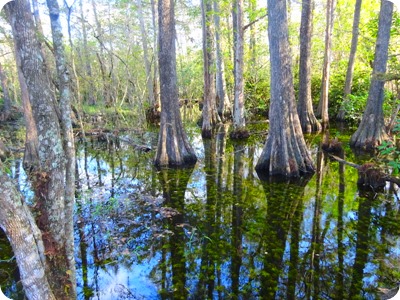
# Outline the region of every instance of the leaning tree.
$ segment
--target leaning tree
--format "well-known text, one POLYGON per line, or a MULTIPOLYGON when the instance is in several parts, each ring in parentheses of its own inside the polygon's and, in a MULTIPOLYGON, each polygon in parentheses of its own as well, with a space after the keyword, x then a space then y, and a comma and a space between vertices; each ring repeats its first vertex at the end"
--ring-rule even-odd
POLYGON ((271 67, 271 101, 269 115, 270 124, 269 133, 267 140, 261 155, 256 166, 257 173, 272 175, 297 176, 307 172, 312 172, 314 168, 312 159, 305 142, 296 108, 293 81, 291 56, 288 35, 288 30, 286 0, 268 0, 268 24, 269 44, 271 67))
POLYGON ((157 150, 154 164, 159 167, 170 166, 181 166, 194 164, 197 160, 196 156, 193 149, 189 143, 185 132, 183 128, 179 107, 177 83, 175 42, 176 38, 174 8, 174 0, 161 0, 158 2, 159 18, 159 63, 160 85, 161 109, 161 121, 157 150))
POLYGON ((372 78, 370 86, 366 109, 365 109, 362 120, 357 130, 352 136, 350 140, 350 145, 356 148, 359 148, 367 150, 372 150, 384 140, 389 139, 385 129, 383 108, 385 76, 388 54, 391 27, 393 12, 393 2, 386 0, 382 0, 379 16, 378 34, 376 42, 375 55, 373 66, 372 78))

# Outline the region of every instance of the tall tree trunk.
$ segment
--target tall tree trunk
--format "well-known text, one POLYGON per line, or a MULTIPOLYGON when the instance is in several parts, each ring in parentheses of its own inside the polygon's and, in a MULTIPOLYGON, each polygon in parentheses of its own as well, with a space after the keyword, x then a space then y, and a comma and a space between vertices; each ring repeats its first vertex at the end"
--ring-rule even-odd
POLYGON ((64 299, 74 297, 74 270, 69 270, 70 252, 70 246, 66 244, 72 242, 68 234, 67 222, 73 223, 72 219, 67 220, 68 212, 68 203, 65 203, 65 176, 66 172, 65 157, 58 118, 55 106, 57 102, 54 97, 48 75, 41 56, 40 45, 36 32, 28 0, 10 1, 5 7, 11 24, 16 50, 16 54, 20 58, 21 68, 25 78, 32 106, 32 110, 36 125, 38 137, 38 168, 32 176, 32 184, 35 193, 36 207, 39 212, 37 223, 42 232, 46 257, 46 274, 55 295, 57 299, 64 299))
POLYGON ((146 76, 146 82, 148 101, 150 107, 153 107, 155 103, 154 93, 153 86, 153 79, 149 57, 147 40, 147 36, 143 15, 142 2, 141 0, 137 0, 137 12, 138 14, 140 27, 142 44, 143 50, 143 54, 146 76))
POLYGON ((179 107, 176 67, 176 60, 175 37, 176 33, 175 28, 174 0, 159 0, 158 4, 159 28, 159 58, 161 97, 161 122, 157 150, 156 156, 154 162, 156 166, 178 166, 194 164, 197 160, 196 156, 193 149, 189 143, 182 124, 179 107))
POLYGON ((311 46, 312 26, 313 0, 303 0, 302 3, 301 22, 300 33, 300 51, 299 74, 299 84, 298 103, 297 108, 303 133, 319 132, 321 130, 321 126, 314 114, 311 92, 311 46))
POLYGON ((229 98, 226 87, 225 72, 224 62, 223 55, 221 47, 221 39, 220 34, 221 30, 220 25, 220 15, 219 0, 214 0, 214 16, 215 32, 216 54, 216 92, 218 109, 218 113, 222 120, 226 118, 231 118, 231 106, 229 98))
POLYGON ((233 10, 237 11, 236 12, 236 21, 233 25, 233 30, 235 37, 234 41, 235 53, 234 83, 234 106, 233 119, 234 131, 237 132, 243 131, 245 127, 244 104, 244 79, 243 75, 244 59, 244 44, 243 11, 243 0, 235 0, 233 10))
POLYGON ((321 117, 321 124, 323 129, 327 128, 329 125, 328 104, 329 100, 329 86, 330 78, 331 56, 331 49, 334 14, 335 0, 327 0, 326 9, 326 19, 325 42, 324 60, 323 67, 322 83, 321 92, 321 96, 317 111, 317 115, 321 117))
POLYGON ((352 136, 350 140, 350 145, 356 148, 368 149, 373 149, 377 146, 384 140, 389 139, 385 129, 383 110, 384 92, 384 84, 385 82, 383 76, 386 72, 386 68, 388 57, 388 52, 392 19, 393 13, 393 2, 386 0, 382 0, 379 17, 378 33, 375 50, 375 57, 373 67, 372 78, 369 91, 366 109, 365 109, 362 120, 357 130, 352 136))
POLYGON ((212 134, 212 130, 216 124, 220 121, 216 105, 215 78, 214 53, 214 47, 212 27, 213 17, 212 0, 201 0, 202 16, 202 24, 203 46, 204 70, 204 102, 202 115, 203 119, 202 126, 202 136, 205 138, 211 138, 212 134))
POLYGON ((63 41, 63 34, 60 19, 60 12, 57 0, 47 0, 47 5, 49 10, 55 59, 59 84, 59 105, 62 112, 60 120, 62 133, 63 145, 66 160, 65 167, 65 192, 64 197, 65 209, 65 245, 68 263, 68 267, 70 271, 71 295, 76 298, 76 275, 74 253, 74 225, 73 221, 75 198, 75 143, 71 119, 72 112, 71 107, 71 102, 70 79, 66 61, 66 56, 63 41))
POLYGON ((314 171, 313 161, 307 148, 301 128, 296 108, 293 83, 293 77, 291 67, 292 64, 288 36, 288 29, 286 5, 286 0, 268 0, 268 28, 271 69, 271 101, 269 113, 270 127, 266 143, 256 166, 257 172, 262 175, 269 175, 298 176, 304 173, 314 171))
POLYGON ((348 102, 348 96, 351 92, 353 77, 355 61, 356 54, 358 42, 359 30, 360 16, 361 10, 362 0, 356 0, 353 23, 352 32, 351 48, 349 58, 346 75, 344 93, 342 105, 341 105, 337 116, 337 120, 344 121, 346 116, 345 104, 348 102))

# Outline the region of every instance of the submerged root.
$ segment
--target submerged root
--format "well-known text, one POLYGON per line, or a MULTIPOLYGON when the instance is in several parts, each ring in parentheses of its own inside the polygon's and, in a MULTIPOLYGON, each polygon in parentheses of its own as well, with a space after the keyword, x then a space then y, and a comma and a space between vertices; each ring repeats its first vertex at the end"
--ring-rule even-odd
POLYGON ((244 128, 234 129, 230 134, 230 138, 236 140, 245 139, 249 138, 250 134, 248 130, 244 128))
POLYGON ((323 142, 321 147, 322 149, 323 150, 329 153, 335 154, 339 154, 343 152, 343 150, 342 143, 336 138, 332 139, 329 139, 323 142))

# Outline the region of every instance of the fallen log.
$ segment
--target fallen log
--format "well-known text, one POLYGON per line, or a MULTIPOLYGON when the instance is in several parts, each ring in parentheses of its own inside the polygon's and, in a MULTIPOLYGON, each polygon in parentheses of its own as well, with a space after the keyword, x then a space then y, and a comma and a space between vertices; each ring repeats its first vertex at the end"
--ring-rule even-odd
POLYGON ((400 187, 400 179, 392 176, 384 172, 376 165, 372 163, 366 163, 362 165, 354 164, 356 163, 349 162, 339 157, 332 154, 327 154, 332 158, 341 163, 343 163, 357 169, 359 177, 357 183, 359 187, 370 188, 374 189, 382 188, 386 185, 386 181, 394 183, 400 187))

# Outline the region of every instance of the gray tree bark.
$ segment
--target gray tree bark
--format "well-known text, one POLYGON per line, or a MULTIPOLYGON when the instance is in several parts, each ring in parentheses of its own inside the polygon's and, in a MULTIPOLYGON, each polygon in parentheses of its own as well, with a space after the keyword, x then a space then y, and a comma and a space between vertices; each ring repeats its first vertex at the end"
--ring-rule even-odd
POLYGON ((297 108, 303 133, 321 132, 321 125, 314 115, 314 113, 311 92, 311 46, 312 24, 313 4, 313 0, 303 0, 302 3, 301 22, 300 31, 300 50, 299 73, 299 84, 298 103, 297 108))
POLYGON ((382 0, 379 17, 378 34, 375 49, 375 57, 373 67, 372 78, 369 90, 366 109, 365 109, 362 120, 357 130, 352 136, 350 140, 350 145, 353 147, 367 150, 371 150, 378 146, 383 140, 387 140, 389 138, 385 129, 383 109, 384 95, 384 86, 385 82, 381 75, 386 73, 386 68, 388 57, 388 53, 393 11, 393 2, 386 0, 382 0))
POLYGON ((19 83, 21 92, 21 97, 22 103, 26 129, 24 154, 23 163, 24 169, 28 176, 33 172, 37 171, 38 167, 39 158, 38 147, 38 135, 35 121, 33 115, 29 94, 28 88, 21 67, 21 61, 20 56, 16 54, 18 50, 14 49, 17 70, 19 83))
MULTIPOLYGON (((45 248, 46 260, 46 273, 56 299, 74 298, 74 270, 70 270, 70 243, 69 229, 65 225, 73 223, 72 219, 65 219, 71 215, 67 212, 70 204, 65 200, 66 191, 65 186, 65 177, 66 173, 65 156, 58 117, 56 111, 56 100, 52 91, 51 85, 40 49, 40 44, 36 33, 29 2, 26 0, 10 1, 5 7, 11 25, 16 51, 27 86, 37 131, 38 143, 38 159, 37 168, 30 178, 35 191, 36 208, 39 212, 37 220, 38 226, 42 232, 42 236, 45 248)), ((67 112, 65 117, 71 117, 67 112)))
POLYGON ((159 62, 161 105, 161 122, 157 150, 154 164, 159 167, 192 165, 196 163, 197 159, 193 149, 189 143, 185 132, 183 128, 179 107, 176 67, 176 60, 175 37, 176 36, 175 25, 174 0, 159 0, 158 5, 159 27, 159 62))
POLYGON ((214 0, 214 16, 215 32, 216 54, 216 92, 218 109, 218 113, 222 120, 226 118, 232 118, 231 111, 231 105, 227 91, 226 85, 225 74, 225 66, 222 52, 221 47, 221 43, 220 30, 221 32, 220 23, 220 15, 219 0, 214 0))
POLYGON ((0 220, 0 227, 6 234, 11 244, 18 265, 22 283, 25 291, 25 295, 31 300, 35 299, 40 300, 44 299, 48 300, 52 299, 56 299, 53 293, 46 275, 45 268, 44 245, 43 245, 41 233, 35 222, 32 214, 23 199, 14 182, 0 169, 0 197, 1 201, 0 220))
POLYGON ((243 131, 246 125, 245 123, 244 96, 244 79, 243 75, 244 59, 244 41, 243 8, 243 0, 238 0, 234 1, 235 6, 233 8, 236 12, 236 21, 233 25, 233 30, 235 37, 234 42, 235 40, 235 52, 235 59, 234 82, 234 106, 233 119, 234 131, 243 131))
POLYGON ((348 96, 351 92, 353 77, 355 61, 356 54, 358 42, 359 30, 360 16, 361 10, 362 0, 356 0, 354 15, 352 30, 351 50, 350 51, 349 58, 346 75, 345 86, 344 91, 343 102, 340 108, 337 116, 337 120, 344 121, 346 117, 345 105, 348 100, 348 96))
POLYGON ((202 16, 202 24, 204 71, 204 102, 202 115, 203 119, 202 126, 202 136, 205 138, 211 138, 212 134, 212 130, 216 124, 220 122, 220 120, 216 105, 215 76, 214 53, 213 30, 212 26, 213 20, 212 0, 201 0, 202 16))
POLYGON ((327 0, 326 9, 326 19, 325 42, 324 59, 323 68, 322 83, 321 92, 321 96, 317 111, 317 115, 321 117, 321 123, 323 130, 329 126, 329 116, 328 111, 330 74, 331 60, 331 48, 334 19, 335 0, 327 0))
POLYGON ((296 108, 293 83, 293 77, 291 68, 292 64, 288 34, 287 12, 286 7, 286 0, 268 0, 268 24, 269 44, 271 68, 271 101, 269 115, 270 125, 269 132, 266 143, 256 166, 257 173, 264 175, 281 175, 287 177, 298 176, 304 173, 315 171, 312 159, 305 142, 301 128, 296 108))
POLYGON ((63 145, 66 160, 65 165, 65 185, 64 189, 65 213, 65 245, 68 265, 70 272, 71 294, 76 299, 76 275, 74 254, 74 227, 73 222, 75 198, 75 142, 73 132, 71 117, 72 113, 71 106, 70 76, 66 61, 66 56, 63 41, 63 34, 60 19, 60 10, 57 0, 47 0, 47 5, 49 10, 55 59, 59 84, 59 102, 61 114, 60 119, 62 133, 63 145))

